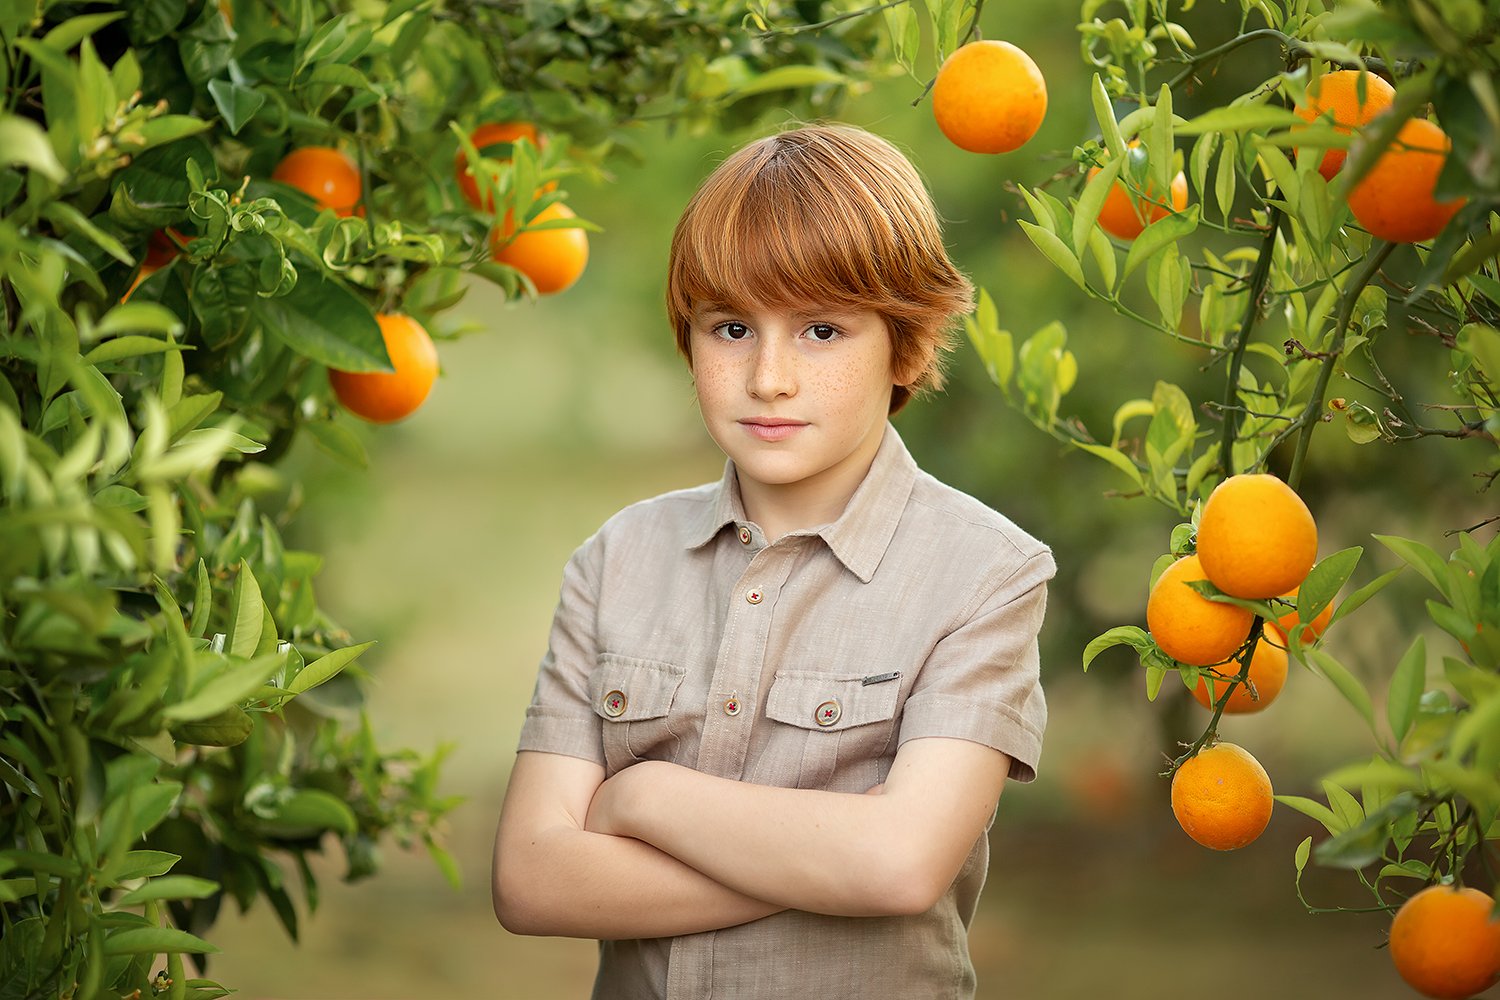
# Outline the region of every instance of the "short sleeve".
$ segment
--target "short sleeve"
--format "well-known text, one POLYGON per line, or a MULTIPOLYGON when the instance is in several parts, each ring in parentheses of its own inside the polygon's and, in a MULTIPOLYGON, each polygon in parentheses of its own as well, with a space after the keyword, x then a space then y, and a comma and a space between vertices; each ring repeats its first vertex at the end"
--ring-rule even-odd
POLYGON ((565 566, 559 600, 552 623, 547 650, 540 663, 536 685, 521 731, 517 750, 549 752, 591 760, 604 766, 601 721, 593 711, 589 694, 589 676, 597 660, 596 617, 600 577, 598 536, 578 548, 565 566))
POLYGON ((1046 606, 1046 585, 1056 569, 1050 552, 1044 549, 1029 557, 1014 573, 982 601, 970 617, 937 643, 915 682, 903 709, 899 742, 926 737, 951 737, 982 743, 1011 757, 1010 778, 1024 783, 1035 779, 1047 716, 1045 700, 1040 682, 1038 638, 1046 606))

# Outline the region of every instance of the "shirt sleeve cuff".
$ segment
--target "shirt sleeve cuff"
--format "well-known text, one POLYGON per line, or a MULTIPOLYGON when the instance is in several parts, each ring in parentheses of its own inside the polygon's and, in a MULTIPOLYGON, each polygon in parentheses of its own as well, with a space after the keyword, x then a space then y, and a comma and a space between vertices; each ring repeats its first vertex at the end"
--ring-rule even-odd
POLYGON ((1023 784, 1035 780, 1042 742, 1042 733, 1008 706, 1001 704, 979 706, 961 697, 927 695, 919 706, 909 701, 904 711, 898 745, 912 739, 934 737, 963 739, 982 744, 1007 754, 1011 760, 1008 778, 1023 784))

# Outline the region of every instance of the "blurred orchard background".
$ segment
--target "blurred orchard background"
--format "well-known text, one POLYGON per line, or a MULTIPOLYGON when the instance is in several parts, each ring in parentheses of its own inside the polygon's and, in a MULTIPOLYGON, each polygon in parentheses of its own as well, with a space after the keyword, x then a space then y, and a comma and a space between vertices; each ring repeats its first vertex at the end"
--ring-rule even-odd
MULTIPOLYGON (((565 294, 514 304, 481 282, 449 318, 473 326, 463 338, 440 343, 443 375, 419 414, 393 427, 357 427, 372 456, 368 471, 340 467, 303 441, 292 463, 307 505, 287 543, 326 554, 319 599, 354 634, 381 642, 361 662, 374 678, 369 709, 380 740, 425 751, 450 746, 441 789, 466 800, 448 816, 447 842, 463 869, 462 889, 453 891, 425 855, 386 852, 382 875, 356 887, 339 884, 340 859, 323 858, 320 906, 293 946, 269 910, 222 916, 208 973, 251 997, 585 997, 593 975, 592 942, 512 937, 493 921, 488 884, 491 838, 565 559, 607 516, 640 497, 717 478, 723 461, 703 430, 661 306, 670 231, 692 188, 730 149, 782 122, 774 115, 752 132, 695 136, 654 125, 637 133, 644 163, 618 167, 610 183, 570 182, 571 207, 598 225, 584 277, 565 294)), ((1080 671, 1083 645, 1115 622, 1142 622, 1148 569, 1176 519, 1143 499, 1100 499, 1121 484, 1114 470, 1064 449, 1005 406, 970 346, 959 338, 946 393, 915 402, 894 421, 921 465, 999 509, 1053 545, 1059 566, 1042 643, 1050 717, 1039 781, 1006 788, 992 835, 993 863, 971 942, 981 998, 1370 997, 1407 996, 1380 947, 1388 918, 1378 914, 1308 915, 1292 890, 1292 848, 1318 824, 1281 806, 1262 840, 1238 853, 1207 852, 1182 836, 1156 773, 1201 726, 1201 710, 1171 677, 1157 702, 1146 701, 1136 660, 1119 651, 1080 671)), ((1107 427, 1112 399, 1148 395, 1158 377, 1193 385, 1198 358, 1092 304, 1031 247, 1013 220, 1026 211, 1013 185, 1036 185, 1070 165, 1069 150, 1095 132, 1071 9, 1032 2, 989 5, 983 12, 984 37, 1010 39, 1030 53, 1048 79, 1050 104, 1042 130, 1022 151, 1002 156, 967 155, 944 140, 911 78, 872 80, 840 116, 898 142, 929 180, 958 264, 996 296, 1001 326, 1024 335, 1060 317, 1083 369, 1065 408, 1107 427)), ((1367 536, 1389 530, 1443 547, 1440 532, 1477 522, 1481 498, 1439 443, 1409 444, 1399 482, 1377 473, 1342 435, 1322 434, 1304 482, 1322 531, 1321 551, 1366 545, 1358 583, 1398 564, 1367 536)), ((1248 730, 1278 792, 1310 794, 1331 765, 1365 754, 1368 734, 1332 686, 1294 664, 1285 694, 1262 715, 1222 720, 1226 740, 1248 730)), ((1326 641, 1357 672, 1366 655, 1406 644, 1422 624, 1420 580, 1397 581, 1411 595, 1326 641)), ((1310 867, 1303 888, 1317 906, 1362 905, 1341 873, 1310 867)), ((1207 26, 1232 14, 1210 2, 1184 18, 1207 26)), ((1231 94, 1248 78, 1211 81, 1231 94)))

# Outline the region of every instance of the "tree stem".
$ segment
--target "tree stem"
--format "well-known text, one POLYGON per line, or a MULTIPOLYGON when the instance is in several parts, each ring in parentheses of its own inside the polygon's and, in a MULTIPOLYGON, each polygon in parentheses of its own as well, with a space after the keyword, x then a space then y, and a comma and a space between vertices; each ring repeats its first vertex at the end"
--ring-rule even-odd
POLYGON ((1269 278, 1275 245, 1284 214, 1278 205, 1271 209, 1266 231, 1249 285, 1249 296, 1234 346, 1231 353, 1228 371, 1226 375, 1223 407, 1224 423, 1220 446, 1220 463, 1225 476, 1233 474, 1233 449, 1240 423, 1237 410, 1238 383, 1244 355, 1254 327, 1259 317, 1261 304, 1269 278))
POLYGON ((1346 332, 1359 296, 1395 248, 1396 244, 1383 241, 1379 248, 1368 255, 1364 266, 1357 272, 1342 298, 1334 333, 1307 405, 1298 419, 1300 429, 1290 470, 1286 482, 1293 490, 1297 489, 1312 434, 1319 421, 1327 388, 1334 366, 1341 356, 1346 332))

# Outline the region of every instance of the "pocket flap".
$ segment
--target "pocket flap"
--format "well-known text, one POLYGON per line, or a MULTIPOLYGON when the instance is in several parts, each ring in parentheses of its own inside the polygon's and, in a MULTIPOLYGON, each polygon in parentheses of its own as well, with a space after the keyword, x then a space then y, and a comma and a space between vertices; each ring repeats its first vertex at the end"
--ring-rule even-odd
POLYGON ((663 717, 668 714, 677 690, 686 674, 685 667, 661 661, 643 659, 602 652, 590 679, 591 703, 596 714, 607 721, 626 722, 663 717))
POLYGON ((895 714, 900 690, 899 675, 884 682, 868 684, 865 676, 832 675, 813 671, 785 670, 777 672, 767 698, 766 715, 770 719, 810 730, 835 732, 859 726, 892 719, 895 714))

